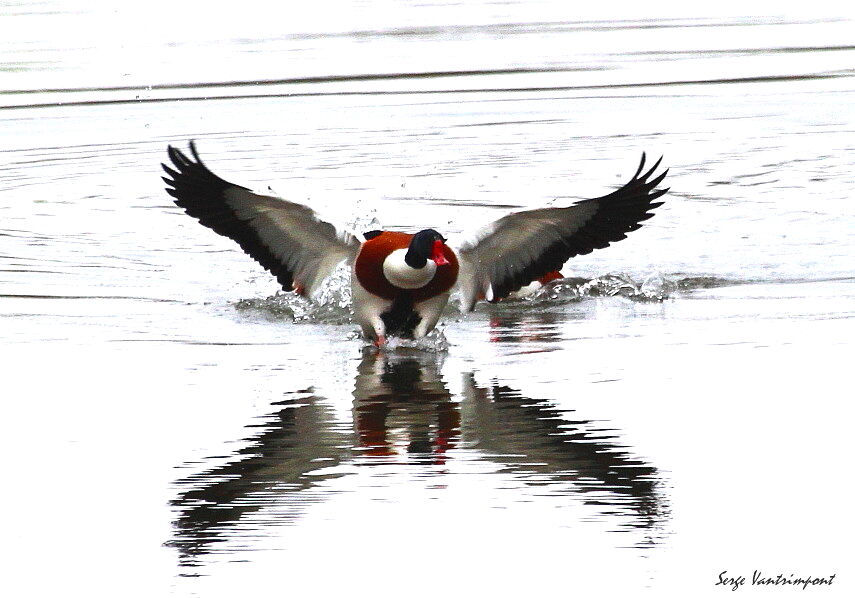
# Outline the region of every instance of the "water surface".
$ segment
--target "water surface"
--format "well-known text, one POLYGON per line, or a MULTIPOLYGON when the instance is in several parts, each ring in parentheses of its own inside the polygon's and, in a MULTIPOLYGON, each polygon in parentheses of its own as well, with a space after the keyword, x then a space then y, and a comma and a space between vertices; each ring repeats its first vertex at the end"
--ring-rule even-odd
POLYGON ((433 595, 441 591, 495 595, 718 595, 720 572, 838 576, 833 586, 807 590, 848 596, 852 529, 846 481, 855 282, 853 271, 853 22, 844 9, 789 11, 773 6, 708 9, 627 7, 618 18, 599 7, 570 11, 564 3, 341 3, 322 13, 271 13, 266 4, 247 2, 240 14, 166 3, 116 9, 112 4, 16 3, 3 8, 0 71, 0 337, 7 412, 2 434, 7 476, 7 545, 14 595, 48 595, 73 589, 92 594, 211 596, 272 592, 433 595), (326 217, 358 229, 374 221, 399 231, 435 227, 453 242, 511 210, 556 205, 604 194, 629 179, 641 155, 664 156, 671 191, 656 216, 626 240, 564 265, 566 279, 531 301, 485 306, 465 317, 452 308, 429 347, 373 351, 356 335, 343 288, 333 283, 323 308, 277 294, 276 282, 238 249, 180 213, 159 178, 166 145, 191 140, 218 175, 309 204, 326 217))

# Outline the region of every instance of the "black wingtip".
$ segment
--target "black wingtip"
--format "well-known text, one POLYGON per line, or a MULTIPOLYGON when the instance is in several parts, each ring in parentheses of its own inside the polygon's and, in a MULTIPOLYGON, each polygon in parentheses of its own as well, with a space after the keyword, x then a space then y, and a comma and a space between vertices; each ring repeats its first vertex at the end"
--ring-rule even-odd
MULTIPOLYGON (((667 168, 666 170, 647 183, 652 189, 657 187, 665 178, 668 173, 667 168)), ((646 176, 650 176, 649 172, 646 176)))
POLYGON ((643 170, 646 162, 646 152, 642 152, 640 163, 636 172, 634 176, 633 175, 633 179, 637 179, 643 170))
POLYGON ((174 179, 175 178, 181 175, 165 163, 161 163, 161 165, 163 169, 168 175, 174 179))
POLYGON ((167 152, 174 165, 180 169, 190 166, 203 165, 195 145, 195 140, 190 140, 188 145, 189 145, 190 154, 193 158, 188 157, 184 152, 170 144, 167 147, 167 152))
MULTIPOLYGON (((660 165, 664 157, 664 155, 657 160, 653 166, 649 169, 647 173, 643 178, 645 179, 647 178, 655 172, 660 165)), ((667 169, 666 172, 667 174, 667 169)))
POLYGON ((169 145, 167 149, 168 154, 170 159, 175 166, 180 170, 187 166, 189 162, 179 149, 169 145))
POLYGON ((192 140, 189 140, 189 147, 192 154, 196 161, 201 164, 202 162, 201 158, 200 158, 195 144, 195 140, 190 139, 192 140))

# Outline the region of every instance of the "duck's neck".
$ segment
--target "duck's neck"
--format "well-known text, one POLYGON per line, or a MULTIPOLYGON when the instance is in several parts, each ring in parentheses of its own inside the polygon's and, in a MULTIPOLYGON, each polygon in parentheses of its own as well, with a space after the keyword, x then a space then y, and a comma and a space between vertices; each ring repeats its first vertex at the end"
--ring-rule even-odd
POLYGON ((423 287, 433 279, 437 267, 433 260, 427 259, 425 265, 420 268, 414 268, 408 264, 405 259, 408 249, 400 249, 394 251, 385 258, 383 265, 383 272, 389 282, 394 286, 405 289, 413 289, 423 287))

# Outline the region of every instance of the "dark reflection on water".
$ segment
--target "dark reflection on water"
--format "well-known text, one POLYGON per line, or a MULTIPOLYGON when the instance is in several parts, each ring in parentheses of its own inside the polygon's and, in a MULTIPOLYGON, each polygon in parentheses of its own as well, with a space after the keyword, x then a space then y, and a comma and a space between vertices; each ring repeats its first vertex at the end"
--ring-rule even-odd
MULTIPOLYGON (((609 514, 629 516, 620 521, 621 528, 658 528, 666 514, 663 498, 658 491, 658 471, 654 467, 631 455, 627 449, 619 444, 616 431, 599 428, 596 422, 570 418, 571 412, 559 410, 552 404, 523 396, 519 391, 496 382, 484 389, 476 385, 474 378, 470 373, 465 380, 464 392, 467 414, 463 437, 509 469, 523 474, 525 483, 533 485, 567 481, 572 482, 574 491, 592 494, 584 499, 585 504, 613 507, 609 514)), ((654 542, 652 536, 647 538, 648 543, 654 542)))
POLYGON ((320 481, 337 477, 342 474, 308 475, 333 466, 350 456, 350 433, 336 425, 330 408, 310 390, 296 392, 285 400, 274 403, 280 410, 266 418, 263 423, 251 424, 247 428, 258 428, 262 431, 248 439, 249 443, 232 455, 227 463, 178 481, 179 486, 190 486, 171 502, 178 512, 175 522, 175 538, 169 543, 179 549, 182 564, 197 565, 197 558, 211 551, 210 544, 230 539, 233 525, 239 525, 243 517, 275 503, 287 502, 286 518, 295 518, 314 497, 309 491, 320 481), (303 494, 300 501, 287 501, 288 496, 297 493, 303 494))
POLYGON ((535 311, 526 309, 525 305, 519 306, 492 306, 489 320, 490 334, 489 338, 491 342, 520 344, 524 343, 534 351, 555 350, 554 343, 561 339, 561 330, 559 325, 563 322, 574 318, 574 314, 539 310, 535 311))
MULTIPOLYGON (((352 424, 338 422, 324 400, 307 389, 276 403, 281 410, 248 427, 261 429, 231 456, 210 457, 227 462, 176 482, 182 491, 172 503, 176 511, 175 534, 169 544, 179 549, 181 564, 193 566, 225 540, 271 533, 269 527, 295 521, 311 503, 324 500, 334 491, 328 481, 355 473, 354 467, 399 463, 424 468, 423 475, 448 476, 454 460, 479 460, 499 466, 498 472, 512 475, 528 488, 545 487, 596 508, 618 531, 650 530, 635 547, 654 545, 666 513, 656 468, 633 456, 620 444, 614 431, 603 429, 594 421, 571 418, 572 411, 562 410, 551 403, 522 396, 520 392, 496 381, 485 387, 477 385, 473 372, 464 375, 462 397, 453 396, 441 374, 441 354, 401 349, 384 354, 372 349, 365 351, 355 381, 352 424), (252 514, 267 508, 276 514, 265 519, 252 514)), ((508 491, 507 502, 531 499, 536 491, 519 497, 508 491)), ((480 471, 472 475, 495 475, 480 471)))
MULTIPOLYGON (((354 420, 359 440, 359 447, 367 456, 388 457, 402 453, 420 457, 421 461, 441 464, 445 462, 447 451, 456 447, 460 437, 460 405, 452 400, 452 396, 441 376, 437 356, 417 353, 398 355, 367 351, 359 367, 354 392, 354 420)), ((389 460, 377 459, 377 463, 389 460)))

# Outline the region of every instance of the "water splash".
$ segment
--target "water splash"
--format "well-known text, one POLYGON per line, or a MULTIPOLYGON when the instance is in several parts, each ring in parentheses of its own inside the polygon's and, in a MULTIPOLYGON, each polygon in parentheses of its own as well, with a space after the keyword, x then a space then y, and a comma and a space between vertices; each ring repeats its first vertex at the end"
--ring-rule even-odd
POLYGON ((425 336, 419 339, 406 339, 391 337, 382 349, 387 352, 403 349, 410 349, 430 353, 444 353, 448 351, 450 344, 444 333, 444 327, 439 326, 425 336))
POLYGON ((678 283, 660 274, 657 273, 649 276, 644 280, 640 288, 640 293, 646 300, 653 301, 663 301, 672 297, 678 289, 678 283))
POLYGON ((350 267, 343 262, 337 266, 332 275, 323 281, 320 287, 314 294, 312 300, 291 292, 280 291, 273 295, 263 298, 243 299, 233 304, 238 311, 253 312, 278 320, 285 319, 297 323, 307 322, 333 324, 349 324, 354 322, 350 278, 350 267))
MULTIPOLYGON (((597 297, 620 297, 637 302, 663 302, 673 298, 678 294, 700 289, 738 284, 743 282, 712 276, 665 275, 660 273, 654 273, 639 281, 624 273, 610 273, 593 278, 569 277, 550 282, 532 294, 521 299, 506 299, 501 303, 531 304, 539 307, 578 302, 597 297)), ((325 280, 311 301, 291 293, 279 292, 267 298, 244 299, 235 304, 236 309, 243 311, 255 311, 276 319, 286 319, 296 322, 315 322, 333 324, 354 324, 349 266, 342 262, 330 277, 325 280)), ((443 334, 441 338, 425 342, 429 345, 414 347, 428 351, 444 351, 448 347, 443 334)), ((444 313, 444 318, 458 318, 464 315, 460 308, 458 296, 450 302, 444 313)), ((354 332, 351 339, 361 338, 361 334, 354 332)), ((405 345, 413 341, 401 341, 405 345)))
POLYGON ((340 324, 349 324, 354 322, 351 310, 334 303, 324 304, 312 301, 291 292, 280 291, 273 295, 263 298, 252 298, 239 300, 234 305, 235 309, 241 312, 254 313, 275 320, 286 320, 296 323, 303 323, 307 322, 339 325, 340 324))
POLYGON ((579 278, 564 278, 549 283, 524 300, 536 303, 558 303, 577 302, 590 297, 608 297, 617 296, 640 302, 661 302, 673 297, 680 287, 679 282, 661 274, 652 274, 640 282, 623 273, 615 273, 589 279, 579 278))
POLYGON ((351 268, 346 261, 342 261, 336 267, 332 274, 323 280, 318 290, 313 294, 312 299, 314 302, 322 306, 330 306, 337 309, 351 311, 352 305, 351 268))
MULTIPOLYGON (((450 347, 450 343, 444 333, 444 326, 441 325, 420 339, 406 339, 394 337, 389 337, 386 344, 380 350, 386 353, 414 351, 428 353, 446 353, 450 347)), ((360 330, 353 330, 346 336, 347 340, 359 340, 363 341, 364 349, 375 349, 373 341, 365 337, 360 330)))
POLYGON ((360 239, 365 232, 373 230, 381 230, 382 226, 377 216, 377 212, 376 208, 371 208, 363 212, 360 201, 356 207, 358 210, 352 217, 352 218, 344 228, 353 235, 360 239))

